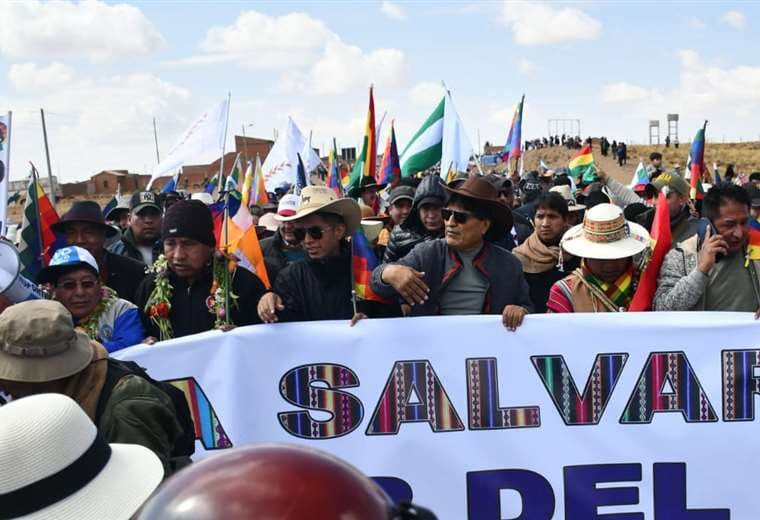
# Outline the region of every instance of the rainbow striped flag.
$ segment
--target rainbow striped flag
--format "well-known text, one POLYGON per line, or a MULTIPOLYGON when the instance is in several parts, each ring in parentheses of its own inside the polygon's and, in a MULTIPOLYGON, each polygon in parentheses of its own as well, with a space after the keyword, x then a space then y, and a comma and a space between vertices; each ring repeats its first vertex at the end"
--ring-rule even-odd
POLYGON ((511 159, 520 157, 522 153, 521 150, 521 130, 523 107, 525 95, 523 94, 521 100, 516 108, 502 155, 502 158, 505 162, 511 159))
POLYGON ((588 184, 597 180, 596 169, 592 152, 591 146, 587 144, 583 146, 579 152, 572 158, 568 164, 568 167, 570 171, 570 176, 574 178, 582 177, 583 183, 588 184))
POLYGON ((748 242, 746 259, 748 264, 751 261, 760 261, 760 222, 757 220, 753 220, 750 228, 748 242))
POLYGON ((337 152, 337 146, 335 138, 333 138, 333 146, 328 155, 328 175, 327 186, 335 192, 338 198, 343 198, 343 189, 338 155, 337 152))
POLYGON ((360 227, 352 236, 351 242, 352 246, 352 264, 354 287, 357 296, 362 299, 376 301, 386 303, 391 303, 379 296, 372 289, 370 283, 373 271, 379 264, 373 249, 360 227))
POLYGON ((401 170, 399 157, 397 147, 393 120, 391 123, 391 131, 386 146, 382 161, 381 166, 376 179, 379 185, 389 185, 394 188, 401 180, 401 170))
POLYGON ((19 247, 19 255, 22 267, 22 275, 31 280, 35 280, 37 275, 42 268, 47 266, 55 250, 59 247, 64 245, 63 237, 58 237, 51 227, 59 221, 59 217, 57 213, 37 178, 37 169, 33 166, 29 182, 26 202, 23 215, 19 247))
POLYGON ((376 137, 375 114, 373 92, 373 87, 370 85, 369 98, 369 105, 362 150, 354 166, 347 184, 344 180, 344 188, 353 189, 359 189, 361 178, 365 176, 370 176, 374 177, 376 173, 377 139, 376 137))
POLYGON ((689 155, 691 176, 690 181, 691 188, 690 191, 690 196, 691 200, 704 199, 704 190, 702 184, 702 180, 705 169, 704 159, 705 143, 705 135, 707 120, 704 125, 697 133, 692 143, 689 155))

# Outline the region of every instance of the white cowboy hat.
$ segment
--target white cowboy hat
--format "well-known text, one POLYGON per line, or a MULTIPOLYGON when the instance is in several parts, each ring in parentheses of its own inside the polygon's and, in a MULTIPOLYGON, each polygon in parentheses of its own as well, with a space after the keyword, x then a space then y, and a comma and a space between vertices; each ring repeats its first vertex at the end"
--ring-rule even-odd
POLYGON ((628 258, 637 255, 649 247, 650 237, 645 228, 639 225, 625 220, 622 209, 612 204, 603 203, 595 206, 586 212, 583 223, 575 226, 568 230, 562 238, 560 246, 567 252, 576 257, 605 260, 628 258))
POLYGON ((338 198, 335 192, 331 189, 324 186, 307 186, 301 191, 299 205, 298 209, 294 215, 286 217, 282 216, 278 216, 278 220, 282 222, 296 221, 314 213, 330 213, 342 217, 347 229, 347 235, 350 236, 359 228, 361 220, 361 210, 358 204, 355 200, 348 198, 338 198))
POLYGON ((143 446, 123 444, 108 444, 98 433, 96 427, 77 403, 68 397, 60 394, 40 394, 13 401, 0 408, 0 509, 3 518, 74 520, 126 520, 132 517, 163 479, 164 471, 160 459, 151 451, 143 446))
POLYGON ((578 204, 575 198, 572 194, 570 186, 566 185, 553 186, 549 191, 559 193, 567 202, 568 206, 568 210, 571 212, 581 211, 587 208, 582 204, 578 204))
POLYGON ((363 232, 367 239, 370 244, 377 240, 385 224, 381 221, 369 220, 364 219, 360 221, 363 232))
POLYGON ((214 199, 212 195, 206 192, 199 192, 191 194, 191 200, 198 200, 202 202, 207 205, 214 204, 214 199))
POLYGON ((279 222, 276 214, 272 213, 267 213, 259 218, 258 225, 265 227, 269 231, 276 232, 279 227, 279 222))

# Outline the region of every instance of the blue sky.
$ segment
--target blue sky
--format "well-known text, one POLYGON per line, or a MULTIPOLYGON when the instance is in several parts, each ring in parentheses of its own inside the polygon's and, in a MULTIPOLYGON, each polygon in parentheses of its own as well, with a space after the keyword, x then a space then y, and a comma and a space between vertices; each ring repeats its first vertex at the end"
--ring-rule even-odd
POLYGON ((526 93, 523 137, 544 135, 548 118, 581 118, 583 135, 601 135, 637 142, 646 140, 648 119, 659 119, 664 129, 666 112, 681 114, 680 139, 688 142, 703 119, 709 119, 708 140, 760 140, 760 62, 752 36, 760 22, 760 6, 747 2, 386 2, 137 2, 127 3, 77 2, 41 3, 30 1, 0 3, 0 19, 5 20, 0 49, 0 110, 14 110, 11 177, 24 178, 29 160, 44 165, 38 108, 46 107, 54 171, 64 181, 83 179, 103 169, 124 168, 144 173, 155 164, 151 119, 158 118, 160 146, 165 153, 186 126, 204 110, 232 92, 231 133, 246 123, 248 134, 267 138, 291 115, 304 132, 313 131, 313 145, 322 148, 334 135, 340 146, 356 146, 362 138, 369 83, 374 83, 378 121, 385 110, 394 121, 401 149, 442 95, 439 82, 445 80, 473 143, 504 142, 514 104, 526 93))

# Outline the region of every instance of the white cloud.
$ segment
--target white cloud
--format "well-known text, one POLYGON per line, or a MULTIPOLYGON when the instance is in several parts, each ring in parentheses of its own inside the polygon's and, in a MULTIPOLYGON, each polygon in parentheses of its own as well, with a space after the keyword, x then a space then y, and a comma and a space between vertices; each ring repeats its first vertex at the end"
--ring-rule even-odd
POLYGON ((431 108, 437 104, 445 94, 444 88, 441 83, 429 82, 422 82, 413 86, 409 94, 409 99, 412 104, 421 107, 431 108))
POLYGON ((74 76, 74 71, 69 67, 59 62, 55 62, 46 67, 41 67, 34 63, 28 62, 20 64, 13 64, 10 66, 8 76, 14 88, 19 91, 29 91, 55 87, 58 84, 65 84, 70 82, 74 76))
POLYGON ((518 71, 522 74, 526 76, 532 76, 537 70, 537 66, 531 61, 525 58, 520 58, 518 62, 518 71))
POLYGON ((688 23, 690 27, 697 30, 701 30, 705 28, 706 24, 700 19, 696 17, 692 17, 689 21, 688 23))
POLYGON ((153 54, 164 45, 164 39, 138 7, 124 4, 108 4, 95 0, 90 0, 77 3, 63 1, 43 3, 37 0, 29 0, 22 2, 0 2, 0 18, 3 26, 0 41, 0 53, 12 58, 24 58, 85 57, 93 61, 107 61, 113 59, 153 54))
POLYGON ((287 92, 303 92, 321 94, 341 94, 358 87, 367 87, 371 82, 383 87, 395 87, 404 83, 407 71, 406 58, 401 50, 390 48, 382 48, 366 51, 357 46, 345 42, 320 20, 303 13, 292 13, 281 16, 272 16, 254 11, 244 11, 231 25, 211 27, 200 44, 201 54, 169 63, 178 66, 233 62, 245 67, 264 69, 283 69, 280 75, 280 87, 287 92))
POLYGON ((521 45, 544 45, 579 40, 594 40, 600 36, 602 27, 600 22, 583 11, 573 7, 558 7, 554 4, 521 0, 504 0, 500 20, 504 25, 511 27, 515 42, 521 45))
POLYGON ((746 19, 745 15, 741 12, 736 10, 730 10, 723 14, 721 20, 728 25, 736 29, 740 30, 745 28, 746 24, 746 19))
POLYGON ((381 5, 381 12, 388 17, 393 19, 402 21, 407 19, 407 16, 403 9, 398 5, 388 0, 384 0, 381 5))
POLYGON ((655 89, 647 89, 643 87, 623 82, 604 84, 601 91, 601 100, 605 103, 625 103, 639 101, 656 99, 659 95, 655 89))
POLYGON ((132 171, 144 172, 155 163, 155 153, 152 143, 152 119, 155 115, 158 120, 161 145, 166 149, 176 137, 204 107, 194 105, 188 90, 151 74, 136 73, 106 78, 83 76, 58 63, 43 66, 33 63, 11 65, 9 74, 14 111, 13 126, 14 137, 13 178, 20 178, 26 168, 26 161, 31 160, 38 164, 44 163, 40 148, 39 107, 45 107, 54 173, 61 172, 64 181, 80 180, 106 168, 128 168, 132 171), (61 81, 61 75, 65 75, 67 81, 61 81))

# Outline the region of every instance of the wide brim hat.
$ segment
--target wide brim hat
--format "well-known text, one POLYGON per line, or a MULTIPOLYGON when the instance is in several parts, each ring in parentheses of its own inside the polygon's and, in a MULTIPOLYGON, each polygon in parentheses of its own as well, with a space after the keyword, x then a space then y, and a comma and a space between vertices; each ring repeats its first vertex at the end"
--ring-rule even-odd
POLYGON ((484 179, 477 177, 473 177, 466 180, 459 188, 453 189, 444 185, 444 189, 448 192, 473 201, 483 209, 491 222, 491 226, 483 238, 490 242, 497 241, 503 238, 512 229, 513 223, 513 216, 511 211, 498 197, 498 192, 494 186, 484 179))
MULTIPOLYGON (((15 501, 12 506, 35 510, 18 517, 30 520, 130 520, 163 480, 164 469, 160 459, 146 447, 133 444, 107 444, 78 404, 68 397, 58 394, 39 394, 9 403, 3 417, 12 426, 23 426, 23 431, 5 431, 0 442, 7 442, 5 450, 12 448, 14 452, 2 457, 6 463, 22 457, 30 462, 15 471, 6 472, 1 491, 9 493, 38 485, 46 478, 65 479, 75 490, 44 508, 31 504, 35 497, 27 493, 23 500, 15 501), (73 464, 82 459, 88 449, 111 450, 106 461, 92 456, 87 463, 90 469, 102 468, 87 482, 72 469, 73 464)), ((39 496, 42 502, 46 496, 39 496)))
POLYGON ((81 222, 95 225, 103 230, 107 238, 111 238, 119 233, 115 228, 106 223, 100 206, 95 201, 78 201, 54 224, 50 228, 57 233, 64 233, 67 224, 81 222))
POLYGON ((567 252, 576 257, 603 260, 611 260, 632 257, 642 252, 648 248, 650 243, 650 235, 644 227, 632 222, 626 221, 622 209, 615 205, 602 203, 587 211, 583 223, 572 227, 563 235, 560 246, 567 252))
POLYGON ((351 189, 349 195, 351 197, 358 197, 364 190, 372 188, 376 188, 380 190, 386 187, 388 184, 378 184, 374 176, 370 175, 366 175, 361 178, 359 186, 351 189))
POLYGON ((60 302, 50 300, 33 300, 9 306, 0 316, 0 380, 34 383, 46 382, 65 378, 81 372, 92 362, 93 350, 90 339, 85 333, 76 331, 70 314, 60 302))
POLYGON ((333 190, 324 186, 308 186, 301 191, 299 207, 296 214, 288 217, 278 216, 278 220, 285 222, 296 221, 316 213, 330 213, 342 217, 347 229, 347 235, 351 235, 359 228, 361 220, 361 210, 358 203, 354 200, 349 198, 338 198, 333 190))

